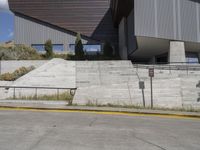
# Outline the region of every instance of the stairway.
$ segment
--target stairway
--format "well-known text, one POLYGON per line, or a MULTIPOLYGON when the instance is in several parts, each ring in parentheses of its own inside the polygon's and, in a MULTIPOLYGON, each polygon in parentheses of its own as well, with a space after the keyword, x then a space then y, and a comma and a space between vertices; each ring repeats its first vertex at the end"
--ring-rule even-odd
MULTIPOLYGON (((56 94, 58 92, 56 88, 74 88, 76 87, 75 77, 75 62, 73 61, 68 61, 61 59, 53 59, 48 62, 32 71, 15 81, 12 86, 21 87, 46 87, 43 89, 29 88, 30 89, 25 88, 15 89, 16 97, 27 96, 34 96, 37 92, 37 95, 46 95, 51 94, 49 95, 56 94), (55 88, 56 89, 45 89, 49 87, 51 88, 55 88)), ((12 97, 15 90, 11 89, 10 89, 8 93, 8 97, 12 97)), ((59 90, 60 93, 65 91, 67 90, 59 90)))

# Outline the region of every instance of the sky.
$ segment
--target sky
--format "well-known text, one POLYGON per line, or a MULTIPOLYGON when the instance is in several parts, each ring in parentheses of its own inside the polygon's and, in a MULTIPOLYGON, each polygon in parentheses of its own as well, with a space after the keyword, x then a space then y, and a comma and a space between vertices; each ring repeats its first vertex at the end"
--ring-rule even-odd
POLYGON ((7 42, 5 41, 13 40, 14 34, 14 18, 13 14, 9 11, 8 4, 7 0, 0 0, 0 43, 7 42))

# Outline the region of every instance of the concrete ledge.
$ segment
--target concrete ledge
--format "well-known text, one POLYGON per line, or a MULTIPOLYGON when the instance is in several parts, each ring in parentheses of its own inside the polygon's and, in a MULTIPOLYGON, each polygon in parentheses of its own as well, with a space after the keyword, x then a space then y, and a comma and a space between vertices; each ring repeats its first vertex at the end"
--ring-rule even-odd
POLYGON ((54 111, 65 112, 69 111, 70 112, 77 112, 94 113, 98 113, 114 115, 134 115, 143 116, 141 115, 149 116, 153 116, 169 118, 179 118, 177 117, 184 118, 196 118, 200 119, 200 112, 193 112, 177 111, 159 110, 153 109, 155 110, 145 109, 136 109, 128 108, 108 107, 99 107, 79 106, 68 106, 65 104, 56 104, 58 102, 55 102, 55 104, 45 104, 43 102, 42 106, 41 103, 35 104, 37 103, 29 103, 31 102, 25 103, 21 103, 9 102, 11 103, 0 102, 0 110, 4 109, 9 110, 7 109, 13 110, 11 109, 23 110, 27 110, 33 111, 31 110, 42 111, 54 111))

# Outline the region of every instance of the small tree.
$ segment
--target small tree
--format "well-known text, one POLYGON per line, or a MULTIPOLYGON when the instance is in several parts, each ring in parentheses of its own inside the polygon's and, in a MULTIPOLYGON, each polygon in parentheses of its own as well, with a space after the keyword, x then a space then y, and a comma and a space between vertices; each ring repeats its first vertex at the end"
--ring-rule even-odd
POLYGON ((113 49, 109 42, 106 41, 104 44, 103 51, 104 56, 107 57, 112 57, 113 55, 113 49))
POLYGON ((84 59, 84 53, 83 46, 80 33, 78 33, 76 38, 75 45, 75 55, 77 60, 81 60, 84 59))
POLYGON ((3 59, 5 55, 3 51, 1 54, 0 52, 0 60, 4 60, 3 59))
POLYGON ((47 40, 45 43, 45 47, 46 55, 45 53, 46 58, 52 58, 53 56, 53 48, 51 40, 47 40))

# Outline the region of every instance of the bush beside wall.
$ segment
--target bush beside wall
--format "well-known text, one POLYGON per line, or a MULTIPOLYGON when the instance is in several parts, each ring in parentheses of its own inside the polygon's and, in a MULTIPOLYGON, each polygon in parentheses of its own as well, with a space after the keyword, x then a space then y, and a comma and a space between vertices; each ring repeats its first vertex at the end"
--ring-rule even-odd
POLYGON ((83 46, 80 33, 78 33, 76 38, 75 45, 75 54, 76 60, 84 60, 84 53, 83 46))
POLYGON ((47 40, 45 43, 45 49, 46 53, 45 56, 48 60, 49 59, 53 58, 53 50, 52 41, 51 40, 47 40))
POLYGON ((3 60, 39 60, 43 58, 38 54, 36 50, 30 47, 23 45, 15 45, 15 46, 7 48, 2 46, 0 46, 0 54, 1 58, 0 59, 3 60))
POLYGON ((5 81, 14 81, 26 74, 31 71, 35 69, 35 67, 33 66, 28 67, 26 68, 27 67, 22 67, 16 70, 12 73, 5 73, 1 75, 0 76, 0 80, 5 81))

